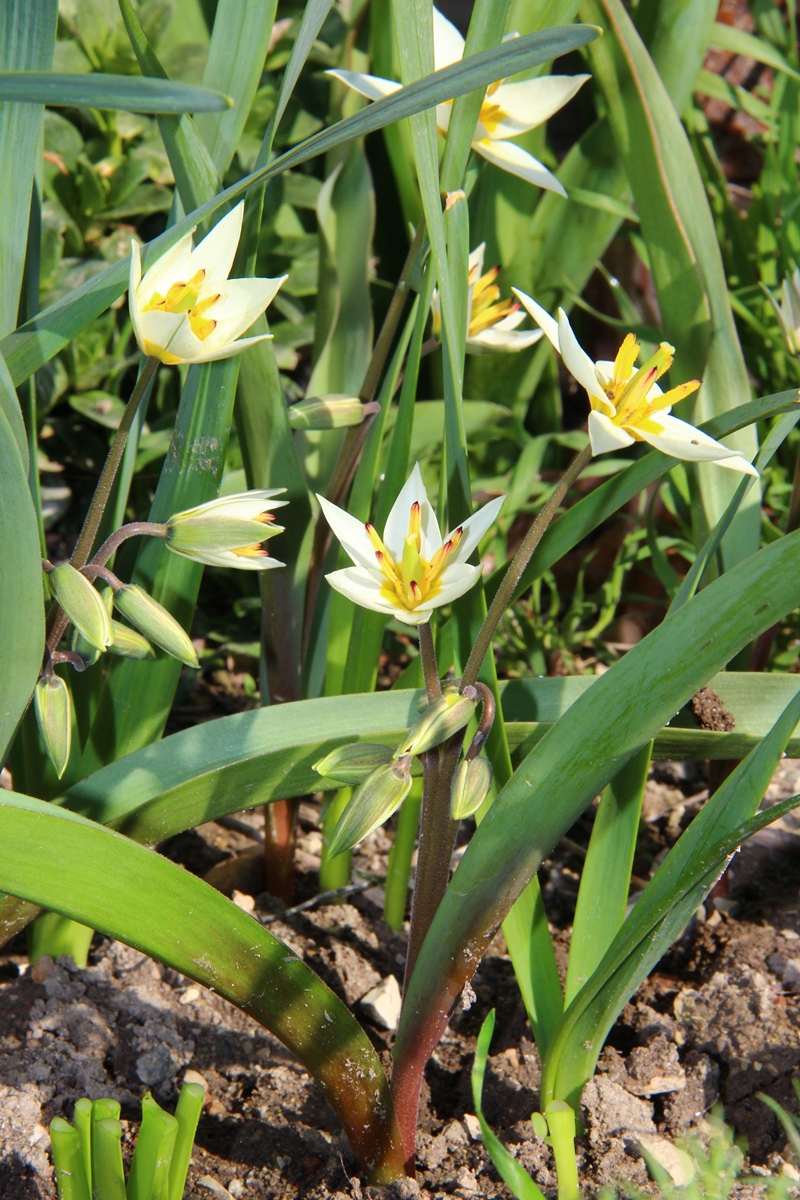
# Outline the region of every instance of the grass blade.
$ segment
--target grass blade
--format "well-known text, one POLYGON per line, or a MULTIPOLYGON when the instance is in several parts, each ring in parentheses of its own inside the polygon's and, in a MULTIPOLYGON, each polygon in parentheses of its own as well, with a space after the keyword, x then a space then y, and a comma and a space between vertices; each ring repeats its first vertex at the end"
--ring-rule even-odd
POLYGON ((10 70, 0 72, 0 101, 63 107, 89 107, 152 114, 195 112, 215 112, 231 109, 232 103, 229 97, 204 87, 165 80, 95 73, 70 75, 55 72, 10 70))

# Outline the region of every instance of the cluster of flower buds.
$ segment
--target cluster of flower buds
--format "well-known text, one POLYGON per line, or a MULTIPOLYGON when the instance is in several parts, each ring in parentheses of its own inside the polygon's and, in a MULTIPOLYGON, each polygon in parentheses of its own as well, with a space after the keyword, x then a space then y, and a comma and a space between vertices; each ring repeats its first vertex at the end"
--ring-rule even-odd
MULTIPOLYGON (((313 765, 318 774, 357 788, 337 823, 327 850, 331 857, 349 850, 392 816, 409 793, 412 780, 412 759, 434 750, 465 729, 475 715, 481 697, 475 687, 467 686, 462 692, 455 686, 447 686, 436 701, 428 705, 394 750, 383 744, 357 743, 338 747, 313 765)), ((474 813, 488 796, 492 780, 491 766, 486 758, 477 754, 487 734, 482 728, 475 736, 465 757, 456 769, 451 792, 451 811, 454 820, 461 820, 474 813)))
POLYGON ((42 742, 59 778, 63 777, 70 755, 72 721, 67 683, 52 670, 55 664, 67 662, 80 671, 96 663, 104 652, 140 660, 155 659, 157 647, 190 668, 199 669, 199 660, 189 635, 169 611, 137 584, 124 583, 103 565, 113 548, 127 537, 144 533, 162 538, 170 551, 200 563, 258 570, 284 565, 269 555, 264 543, 283 530, 275 522, 271 511, 287 502, 273 499, 284 489, 255 491, 224 497, 174 515, 165 523, 124 527, 111 537, 92 563, 79 570, 70 563, 43 564, 52 597, 73 629, 69 651, 49 650, 45 668, 34 693, 34 707, 42 742), (92 580, 108 585, 99 591, 92 580), (116 611, 127 623, 113 619, 116 611))

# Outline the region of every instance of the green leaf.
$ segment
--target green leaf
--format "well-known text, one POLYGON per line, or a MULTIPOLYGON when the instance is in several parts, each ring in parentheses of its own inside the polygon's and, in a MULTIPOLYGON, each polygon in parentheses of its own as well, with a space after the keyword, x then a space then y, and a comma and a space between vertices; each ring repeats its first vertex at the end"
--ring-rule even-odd
POLYGON ((8 427, 8 431, 15 441, 23 465, 27 473, 29 465, 29 453, 25 427, 21 410, 14 385, 5 362, 0 355, 0 413, 4 417, 8 427))
POLYGON ((792 67, 784 56, 776 47, 766 40, 735 26, 718 22, 714 22, 710 42, 714 46, 740 56, 753 59, 789 75, 800 82, 800 74, 792 67))
POLYGON ((4 791, 0 796, 0 841, 15 852, 1 856, 0 885, 19 896, 98 929, 137 948, 216 992, 259 1021, 288 1047, 319 1082, 373 1182, 386 1182, 402 1173, 404 1159, 387 1082, 376 1051, 347 1008, 295 954, 224 896, 175 864, 113 832, 48 803, 4 791))
POLYGON ((18 447, 18 442, 6 417, 4 405, 0 405, 0 523, 3 533, 0 544, 0 678, 3 682, 0 704, 0 764, 4 763, 18 724, 27 709, 41 666, 44 649, 44 605, 38 528, 25 469, 18 447))
MULTIPOLYGON (((24 266, 35 169, 41 155, 40 141, 44 111, 39 102, 25 104, 6 103, 0 109, 0 210, 3 215, 0 231, 0 334, 4 335, 16 326, 24 266)), ((23 68, 47 71, 51 65, 56 35, 58 0, 45 0, 32 4, 27 0, 5 0, 0 25, 0 71, 23 68)))
POLYGON ((667 619, 588 689, 530 753, 497 798, 472 839, 431 926, 407 991, 395 1051, 396 1071, 401 1069, 413 1044, 415 1064, 423 1063, 440 1038, 451 1006, 498 925, 547 854, 608 781, 665 725, 689 698, 751 640, 800 603, 800 576, 796 570, 800 539, 800 533, 787 536, 727 572, 667 619), (553 803, 553 780, 558 780, 558 803, 553 803), (464 946, 470 946, 469 962, 463 955, 464 946))
POLYGON ((0 72, 0 101, 63 107, 90 107, 152 114, 193 112, 213 112, 230 109, 232 102, 228 97, 203 87, 164 80, 96 73, 71 75, 54 72, 12 70, 0 72))
POLYGON ((495 1025, 496 1012, 493 1008, 484 1020, 476 1042, 475 1055, 471 1075, 471 1082, 473 1101, 480 1126, 483 1143, 495 1167, 506 1185, 518 1200, 545 1200, 544 1195, 528 1174, 492 1131, 483 1114, 482 1105, 482 1096, 487 1058, 495 1025))
POLYGON ((569 1007, 550 1047, 543 1073, 541 1105, 556 1097, 576 1105, 582 1085, 591 1075, 609 1029, 631 995, 676 938, 723 871, 729 857, 749 834, 800 803, 798 796, 777 808, 768 809, 750 826, 800 714, 800 694, 793 699, 765 739, 710 798, 670 852, 641 896, 594 972, 569 1007))
MULTIPOLYGON (((597 36, 596 28, 578 26, 518 39, 464 60, 370 105, 354 115, 317 134, 199 206, 149 245, 144 260, 145 268, 195 226, 221 208, 241 198, 249 189, 347 141, 364 135, 442 101, 488 85, 495 78, 504 77, 583 45, 597 36)), ((129 259, 112 266, 38 314, 0 342, 0 353, 4 354, 16 385, 44 364, 93 319, 118 299, 128 285, 129 259)))

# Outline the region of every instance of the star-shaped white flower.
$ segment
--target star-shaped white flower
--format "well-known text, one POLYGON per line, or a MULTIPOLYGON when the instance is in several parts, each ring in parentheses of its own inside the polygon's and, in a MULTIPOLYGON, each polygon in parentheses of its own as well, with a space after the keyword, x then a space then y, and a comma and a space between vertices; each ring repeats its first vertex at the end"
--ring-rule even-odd
POLYGON ((627 334, 614 361, 592 361, 578 343, 564 310, 560 308, 557 321, 528 296, 517 289, 512 289, 532 317, 540 326, 577 382, 586 390, 591 408, 588 427, 593 454, 598 455, 626 447, 637 441, 644 441, 666 454, 686 461, 713 461, 724 467, 755 476, 759 473, 742 455, 718 442, 690 424, 670 415, 671 406, 700 387, 700 381, 688 382, 663 393, 656 381, 671 367, 675 347, 663 342, 652 358, 637 369, 635 364, 640 348, 633 334, 627 334))
POLYGON ((392 616, 409 625, 420 625, 428 621, 433 610, 462 596, 480 577, 482 568, 466 561, 495 520, 504 501, 504 496, 492 500, 443 539, 417 464, 390 511, 382 539, 371 524, 364 524, 322 497, 318 497, 328 523, 355 565, 326 575, 332 587, 363 607, 392 616))
MULTIPOLYGON (((537 186, 566 195, 563 186, 547 168, 527 151, 509 140, 542 124, 569 101, 590 76, 585 74, 574 76, 545 76, 517 83, 496 82, 486 92, 471 146, 479 154, 502 169, 537 186)), ((437 71, 460 61, 463 56, 465 41, 453 24, 434 7, 434 58, 437 71)), ((337 69, 327 72, 369 99, 376 100, 400 90, 401 84, 372 75, 337 69)), ((450 119, 452 100, 436 106, 436 120, 439 131, 446 135, 450 119)))
POLYGON ((136 338, 143 354, 159 358, 164 364, 200 363, 227 358, 272 335, 265 335, 237 340, 265 310, 287 277, 228 279, 240 238, 243 215, 243 201, 220 221, 196 248, 192 243, 193 231, 184 236, 142 275, 140 248, 136 242, 132 242, 129 290, 129 305, 136 338))
MULTIPOLYGON (((500 290, 496 283, 500 268, 496 266, 483 273, 485 243, 481 243, 469 256, 469 274, 468 319, 466 349, 477 354, 493 351, 519 351, 536 343, 542 336, 542 330, 519 331, 518 326, 526 319, 520 305, 510 300, 500 301, 500 290)), ((441 314, 438 288, 433 290, 431 305, 433 320, 433 336, 441 337, 441 314)))

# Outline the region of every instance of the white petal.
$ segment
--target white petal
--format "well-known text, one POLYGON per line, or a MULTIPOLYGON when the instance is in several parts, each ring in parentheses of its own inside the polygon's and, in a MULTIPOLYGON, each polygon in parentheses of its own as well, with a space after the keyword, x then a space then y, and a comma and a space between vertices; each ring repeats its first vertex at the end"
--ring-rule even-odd
POLYGON ((324 515, 331 529, 354 563, 372 570, 376 570, 377 562, 374 549, 365 530, 364 524, 322 496, 317 495, 324 515))
POLYGON ((580 346, 563 309, 559 309, 558 319, 559 325, 559 342, 564 363, 577 382, 583 386, 590 397, 598 397, 607 404, 608 402, 598 382, 594 363, 580 346))
POLYGON ((492 141, 487 137, 472 142, 472 148, 483 157, 502 169, 535 185, 547 190, 552 190, 565 197, 567 193, 556 177, 541 163, 525 150, 512 142, 504 140, 492 141))
POLYGON ((411 506, 417 501, 421 506, 421 541, 423 557, 428 558, 441 546, 441 537, 436 516, 428 500, 418 463, 416 463, 409 477, 397 497, 388 516, 382 536, 386 548, 396 561, 401 560, 406 536, 408 535, 411 506))
POLYGON ((141 256, 138 243, 132 239, 131 246, 131 258, 129 278, 129 309, 136 339, 139 346, 143 348, 143 339, 141 327, 139 304, 137 298, 137 289, 141 280, 141 256))
POLYGON ((422 618, 416 623, 422 623, 434 609, 441 607, 460 597, 476 583, 482 574, 482 566, 456 562, 451 562, 446 567, 441 578, 441 590, 435 597, 422 603, 413 611, 422 618))
POLYGON ((389 615, 395 615, 405 621, 404 610, 396 607, 381 594, 382 585, 371 573, 359 567, 350 567, 327 574, 326 578, 330 586, 361 607, 389 615))
POLYGON ((435 69, 437 71, 460 61, 463 56, 465 41, 458 29, 434 6, 433 14, 434 51, 435 69))
POLYGON ((215 327, 203 341, 203 354, 213 357, 247 330, 265 310, 286 278, 286 276, 275 279, 261 278, 228 280, 221 283, 218 301, 204 314, 215 321, 215 327))
POLYGON ((470 253, 468 263, 470 274, 474 274, 475 278, 479 278, 483 273, 483 268, 485 253, 485 242, 483 242, 470 253))
POLYGON ((614 425, 608 417, 601 412, 594 410, 589 413, 588 430, 593 454, 597 455, 609 452, 629 446, 634 443, 635 439, 618 425, 614 425))
POLYGON ((171 552, 195 562, 201 562, 208 565, 240 570, 261 571, 277 567, 284 567, 284 563, 268 554, 249 556, 236 554, 232 551, 226 550, 215 551, 209 550, 194 550, 190 553, 185 553, 170 546, 171 552))
POLYGON ((512 137, 540 125, 567 103, 590 77, 589 75, 569 76, 554 75, 516 83, 502 84, 486 102, 499 105, 502 115, 496 125, 492 122, 492 129, 488 136, 493 140, 512 137))
POLYGON ((220 221, 193 251, 191 258, 191 275, 201 269, 205 270, 204 290, 227 279, 233 264, 240 238, 244 212, 244 200, 220 221))
POLYGON ((402 85, 397 82, 366 74, 340 69, 326 70, 325 74, 336 78, 360 94, 371 100, 378 100, 401 89, 402 85))
POLYGON ((267 507, 272 508, 284 506, 289 502, 273 499, 286 492, 285 487, 275 489, 254 489, 249 491, 222 496, 189 510, 184 510, 180 515, 185 517, 201 513, 206 513, 222 509, 225 516, 245 520, 257 518, 267 507), (265 501, 271 501, 268 506, 265 501))
MULTIPOLYGON (((142 348, 145 354, 154 354, 167 362, 183 361, 184 355, 178 350, 171 349, 183 327, 189 328, 185 314, 169 313, 157 310, 153 310, 146 312, 140 312, 139 321, 142 348)), ((193 339, 199 345, 199 341, 193 339)))
POLYGON ((466 345, 474 353, 497 351, 508 351, 515 352, 525 349, 539 341, 543 335, 541 330, 516 331, 512 329, 505 329, 501 328, 503 321, 481 332, 473 337, 468 337, 466 345))
POLYGON ((716 461, 722 466, 751 475, 758 476, 758 472, 743 456, 723 445, 688 423, 668 414, 654 413, 648 419, 648 423, 660 425, 662 431, 656 434, 636 428, 641 437, 657 449, 673 457, 688 461, 716 461))
MULTIPOLYGON (((490 501, 464 522, 461 526, 463 536, 449 563, 465 563, 484 535, 493 524, 505 500, 505 496, 500 496, 490 501)), ((448 574, 449 566, 445 570, 444 574, 448 574)))
POLYGON ((560 347, 557 321, 530 297, 520 290, 512 287, 512 291, 522 304, 534 321, 538 324, 553 346, 556 351, 560 353, 560 347))
MULTIPOLYGON (((206 362, 219 361, 238 355, 251 346, 265 340, 272 340, 272 334, 264 334, 246 338, 241 338, 220 349, 206 350, 190 360, 185 359, 195 364, 201 364, 206 362)), ((208 347, 208 338, 206 342, 200 344, 208 347)))
POLYGON ((192 238, 193 230, 185 235, 168 250, 157 258, 145 272, 137 289, 137 300, 142 307, 146 306, 155 292, 165 295, 171 285, 178 281, 185 282, 190 276, 192 238))

